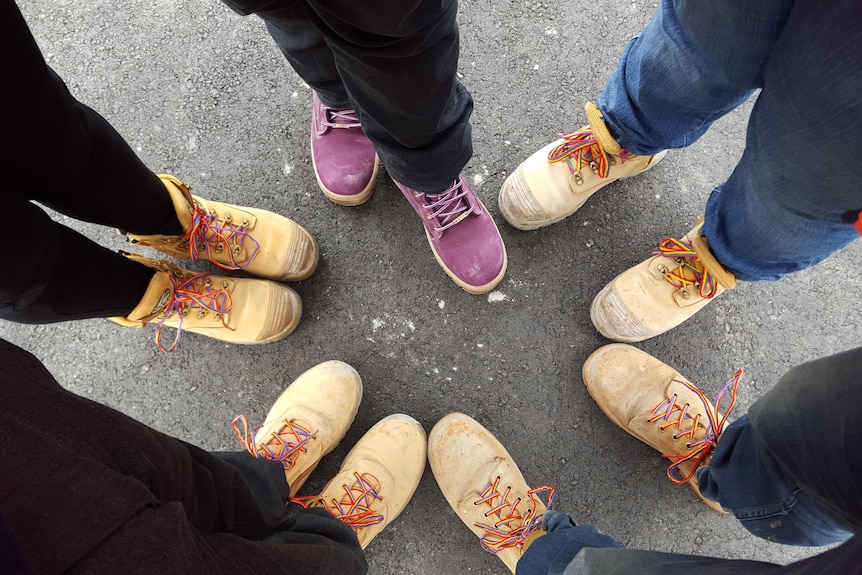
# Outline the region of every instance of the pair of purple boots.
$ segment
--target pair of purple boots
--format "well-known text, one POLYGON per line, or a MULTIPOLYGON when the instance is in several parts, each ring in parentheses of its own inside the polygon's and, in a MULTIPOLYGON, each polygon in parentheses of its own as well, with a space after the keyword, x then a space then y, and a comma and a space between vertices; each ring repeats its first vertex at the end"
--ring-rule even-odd
MULTIPOLYGON (((427 194, 396 182, 398 187, 422 220, 428 241, 439 264, 454 282, 470 294, 487 293, 501 282, 507 268, 507 254, 500 234, 491 216, 461 174, 456 181, 441 193, 427 194)), ((314 92, 313 99, 311 142, 312 159, 318 183, 326 196, 336 204, 350 206, 362 204, 371 197, 377 176, 379 160, 372 143, 365 134, 353 109, 331 108, 322 103, 314 92)))

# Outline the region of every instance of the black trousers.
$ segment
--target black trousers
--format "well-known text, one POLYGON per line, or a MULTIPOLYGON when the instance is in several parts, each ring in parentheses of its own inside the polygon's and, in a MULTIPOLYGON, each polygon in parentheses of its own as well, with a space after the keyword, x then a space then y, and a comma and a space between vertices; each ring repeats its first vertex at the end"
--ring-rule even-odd
POLYGON ((256 14, 264 20, 271 35, 298 75, 318 93, 324 103, 337 107, 351 107, 357 110, 362 126, 391 176, 410 187, 430 193, 440 192, 451 184, 472 156, 470 117, 473 107, 472 97, 456 76, 459 52, 459 33, 456 21, 458 0, 224 0, 240 14, 256 14))
POLYGON ((108 407, 80 397, 62 388, 34 356, 0 339, 0 505, 0 573, 112 573, 135 574, 170 573, 339 574, 350 575, 366 573, 365 558, 353 531, 321 509, 285 509, 288 487, 281 463, 255 459, 246 452, 213 454, 156 431, 108 407))
POLYGON ((53 221, 34 201, 76 219, 111 226, 137 233, 182 233, 168 193, 155 174, 145 167, 118 133, 99 114, 73 98, 62 80, 47 66, 14 0, 0 0, 0 74, 6 81, 0 93, 0 109, 4 110, 3 127, 4 151, 0 156, 5 210, 4 230, 10 241, 0 285, 0 317, 17 322, 40 323, 126 314, 137 305, 154 271, 103 248, 69 228, 53 221))

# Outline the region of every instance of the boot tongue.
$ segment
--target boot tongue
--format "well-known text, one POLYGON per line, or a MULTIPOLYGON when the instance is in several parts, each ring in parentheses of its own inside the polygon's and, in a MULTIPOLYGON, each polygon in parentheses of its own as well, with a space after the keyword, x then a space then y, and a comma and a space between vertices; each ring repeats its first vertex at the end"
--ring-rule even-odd
POLYGON ((148 322, 150 320, 164 312, 171 300, 174 292, 173 284, 169 273, 165 272, 156 272, 151 281, 139 304, 128 314, 127 319, 134 321, 148 322))

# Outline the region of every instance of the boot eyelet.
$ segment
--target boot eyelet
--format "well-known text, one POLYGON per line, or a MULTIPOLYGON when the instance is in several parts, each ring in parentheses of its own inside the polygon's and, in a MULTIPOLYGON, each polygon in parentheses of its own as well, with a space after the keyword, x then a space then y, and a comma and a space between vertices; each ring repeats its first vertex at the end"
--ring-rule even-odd
POLYGON ((222 243, 218 243, 216 247, 216 252, 222 252, 224 247, 224 244, 222 243))
POLYGON ((675 261, 678 265, 682 265, 685 263, 685 259, 682 257, 677 257, 676 259, 675 257, 675 261))
POLYGON ((657 267, 657 271, 658 270, 660 274, 665 275, 669 274, 667 269, 663 264, 659 264, 657 267))
POLYGON ((236 246, 235 248, 234 246, 233 252, 234 254, 239 255, 241 252, 241 248, 240 246, 236 246))
POLYGON ((686 300, 690 299, 691 295, 687 290, 680 290, 680 294, 682 298, 686 300))
POLYGON ((200 310, 202 311, 199 311, 196 317, 198 318, 196 319, 202 319, 206 317, 206 311, 204 310, 200 310))
POLYGON ((230 212, 226 212, 224 216, 224 220, 228 222, 232 220, 232 215, 230 212))
POLYGON ((582 177, 579 173, 575 173, 577 174, 574 174, 574 178, 577 185, 583 185, 584 181, 582 177))
POLYGON ((242 225, 248 225, 249 221, 248 218, 243 217, 241 221, 242 225))
POLYGON ((222 282, 222 286, 225 290, 226 289, 229 287, 229 284, 226 280, 222 282))

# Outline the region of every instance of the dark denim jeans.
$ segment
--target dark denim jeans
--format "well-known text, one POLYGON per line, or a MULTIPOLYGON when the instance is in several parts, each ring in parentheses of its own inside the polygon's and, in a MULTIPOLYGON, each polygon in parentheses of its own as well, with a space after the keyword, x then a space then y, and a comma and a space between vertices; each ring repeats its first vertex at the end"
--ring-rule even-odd
MULTIPOLYGON (((719 501, 754 535, 783 544, 816 546, 845 541, 856 533, 862 523, 862 449, 862 419, 857 415, 862 398, 862 347, 796 367, 783 376, 772 390, 752 405, 747 415, 732 423, 721 436, 709 466, 698 470, 699 487, 706 497, 719 501)), ((567 515, 550 513, 544 518, 548 534, 536 540, 518 564, 517 575, 537 575, 624 572, 653 573, 678 565, 714 566, 721 573, 723 560, 640 551, 596 552, 589 548, 621 546, 590 526, 578 526, 567 515)), ((857 556, 856 567, 862 569, 857 557, 862 543, 858 536, 836 549, 797 565, 799 572, 817 571, 817 560, 822 573, 850 573, 823 567, 857 556)))
POLYGON ((472 155, 470 117, 473 107, 472 97, 456 76, 459 48, 459 34, 456 20, 457 0, 236 0, 224 0, 236 11, 244 14, 255 13, 264 20, 270 33, 298 75, 317 92, 324 103, 337 107, 352 107, 357 110, 362 126, 392 177, 412 188, 432 193, 444 190, 453 182, 472 155))
POLYGON ((629 44, 598 103, 614 135, 626 149, 641 155, 691 145, 718 119, 761 90, 749 119, 745 152, 728 180, 713 191, 707 204, 703 231, 717 259, 743 281, 771 280, 814 265, 859 236, 841 217, 862 208, 862 97, 862 4, 855 0, 773 0, 766 2, 723 0, 696 2, 689 0, 664 0, 645 30, 629 44))

